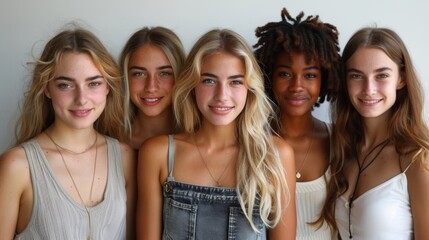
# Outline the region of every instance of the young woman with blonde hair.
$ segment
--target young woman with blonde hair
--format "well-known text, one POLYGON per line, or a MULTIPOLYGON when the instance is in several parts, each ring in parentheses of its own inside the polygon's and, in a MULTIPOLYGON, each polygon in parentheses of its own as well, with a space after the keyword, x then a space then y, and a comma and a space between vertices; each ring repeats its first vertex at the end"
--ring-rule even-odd
POLYGON ((132 239, 134 235, 135 173, 135 153, 128 145, 120 144, 116 138, 120 138, 124 131, 120 77, 119 70, 111 56, 95 35, 86 30, 79 28, 60 32, 47 43, 40 58, 36 61, 30 88, 26 93, 21 116, 17 124, 17 145, 0 156, 0 232, 5 239, 126 239, 132 239))
POLYGON ((251 49, 242 37, 233 31, 216 29, 208 32, 199 39, 190 52, 175 88, 173 98, 174 110, 180 126, 184 129, 184 133, 173 135, 156 137, 145 142, 140 149, 139 155, 138 202, 137 214, 138 236, 143 239, 158 239, 163 238, 192 239, 266 239, 267 229, 269 239, 295 239, 295 197, 294 158, 292 148, 281 139, 272 136, 268 120, 272 115, 272 108, 264 92, 262 76, 251 49))

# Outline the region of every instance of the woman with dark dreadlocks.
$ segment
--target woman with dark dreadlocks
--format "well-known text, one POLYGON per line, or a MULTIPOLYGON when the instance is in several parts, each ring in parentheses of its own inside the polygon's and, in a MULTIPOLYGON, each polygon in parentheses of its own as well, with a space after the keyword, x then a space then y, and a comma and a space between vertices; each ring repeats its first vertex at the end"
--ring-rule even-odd
POLYGON ((278 107, 277 118, 273 123, 273 129, 294 148, 296 156, 296 181, 297 239, 334 239, 330 229, 326 223, 315 224, 326 198, 326 183, 329 176, 330 144, 330 125, 312 116, 313 107, 317 107, 326 100, 333 99, 334 87, 339 78, 338 67, 340 59, 338 41, 338 33, 335 26, 320 21, 318 16, 309 16, 303 20, 304 12, 300 13, 295 19, 291 17, 287 10, 283 9, 281 13, 282 20, 278 22, 271 22, 256 29, 256 35, 259 39, 255 47, 255 53, 261 67, 265 73, 265 85, 267 94, 278 107))

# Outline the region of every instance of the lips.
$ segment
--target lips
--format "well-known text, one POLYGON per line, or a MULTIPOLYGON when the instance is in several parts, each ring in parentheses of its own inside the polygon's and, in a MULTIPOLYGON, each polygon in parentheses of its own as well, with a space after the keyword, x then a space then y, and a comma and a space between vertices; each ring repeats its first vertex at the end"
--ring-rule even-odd
POLYGON ((362 103, 370 105, 376 104, 382 101, 382 99, 359 99, 362 103))
POLYGON ((218 114, 226 114, 230 112, 234 107, 226 106, 209 106, 212 111, 218 114))
POLYGON ((74 116, 79 117, 85 117, 89 115, 91 113, 93 109, 83 109, 81 110, 70 110, 70 111, 74 116))
POLYGON ((304 97, 286 97, 285 99, 292 105, 300 105, 306 103, 308 99, 304 97))
POLYGON ((146 105, 150 105, 150 106, 158 104, 163 98, 164 97, 155 97, 151 98, 147 97, 145 98, 141 98, 142 102, 146 105))

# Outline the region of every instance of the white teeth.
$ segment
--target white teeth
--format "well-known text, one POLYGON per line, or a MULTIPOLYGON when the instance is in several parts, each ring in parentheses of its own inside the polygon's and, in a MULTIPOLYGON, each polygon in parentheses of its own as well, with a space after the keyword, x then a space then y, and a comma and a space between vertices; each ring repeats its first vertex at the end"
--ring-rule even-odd
POLYGON ((381 100, 362 100, 363 103, 368 104, 374 104, 380 101, 381 100))
POLYGON ((145 98, 145 101, 150 102, 155 102, 159 100, 161 98, 145 98))
POLYGON ((216 110, 221 111, 225 111, 230 109, 231 108, 223 107, 221 108, 215 108, 216 110))

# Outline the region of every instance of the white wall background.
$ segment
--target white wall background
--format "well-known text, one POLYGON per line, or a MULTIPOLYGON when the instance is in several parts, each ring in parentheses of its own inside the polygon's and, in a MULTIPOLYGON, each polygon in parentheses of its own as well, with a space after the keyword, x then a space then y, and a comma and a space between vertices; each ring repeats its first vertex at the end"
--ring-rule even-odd
MULTIPOLYGON (((254 31, 257 26, 263 25, 269 21, 280 21, 280 9, 286 6, 293 17, 302 10, 308 15, 319 15, 322 20, 336 25, 340 33, 340 44, 342 48, 348 39, 358 28, 366 26, 390 27, 398 32, 408 47, 425 89, 429 89, 427 78, 429 71, 427 64, 429 53, 428 41, 429 37, 429 13, 429 2, 422 0, 362 0, 358 1, 336 0, 290 0, 286 1, 272 0, 126 0, 119 1, 105 0, 40 0, 36 1, 12 0, 0 0, 0 153, 5 150, 13 143, 15 122, 19 114, 19 107, 31 76, 31 67, 25 63, 32 61, 34 56, 38 56, 47 41, 57 33, 60 28, 70 21, 77 20, 94 32, 103 42, 116 59, 128 37, 135 31, 144 26, 164 26, 170 28, 177 33, 188 50, 200 35, 208 30, 216 27, 231 28, 245 37, 252 46, 256 42, 254 31)), ((321 119, 329 120, 327 104, 315 112, 321 119)), ((426 103, 425 113, 429 112, 429 103, 426 103)))

